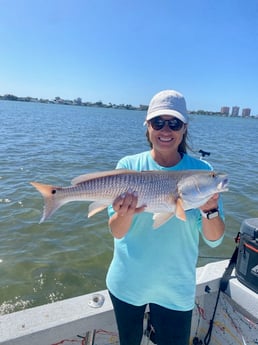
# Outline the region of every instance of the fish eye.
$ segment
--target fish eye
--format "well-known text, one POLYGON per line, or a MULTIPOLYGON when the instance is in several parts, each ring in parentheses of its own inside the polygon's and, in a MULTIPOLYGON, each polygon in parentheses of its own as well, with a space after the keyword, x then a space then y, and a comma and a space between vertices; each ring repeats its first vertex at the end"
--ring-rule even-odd
POLYGON ((213 178, 217 177, 216 176, 215 172, 211 172, 211 177, 213 178))
POLYGON ((52 192, 52 194, 56 194, 57 190, 53 189, 52 192))

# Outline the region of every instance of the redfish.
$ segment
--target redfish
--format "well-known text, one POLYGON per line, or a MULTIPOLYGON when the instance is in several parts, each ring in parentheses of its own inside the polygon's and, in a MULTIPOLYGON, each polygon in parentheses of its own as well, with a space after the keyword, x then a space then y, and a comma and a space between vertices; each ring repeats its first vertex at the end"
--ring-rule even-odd
POLYGON ((45 203, 43 214, 40 223, 47 219, 58 209, 63 205, 69 202, 76 201, 93 201, 89 206, 88 218, 101 211, 113 203, 114 199, 118 196, 129 191, 137 192, 138 198, 137 208, 146 204, 145 212, 153 213, 153 227, 157 228, 174 216, 182 220, 186 220, 186 210, 197 208, 201 206, 207 202, 213 194, 228 191, 228 178, 226 174, 207 170, 165 171, 141 171, 141 172, 130 170, 118 169, 116 170, 96 173, 92 173, 80 176, 72 180, 72 185, 67 187, 59 187, 33 182, 31 183, 43 196, 45 203))

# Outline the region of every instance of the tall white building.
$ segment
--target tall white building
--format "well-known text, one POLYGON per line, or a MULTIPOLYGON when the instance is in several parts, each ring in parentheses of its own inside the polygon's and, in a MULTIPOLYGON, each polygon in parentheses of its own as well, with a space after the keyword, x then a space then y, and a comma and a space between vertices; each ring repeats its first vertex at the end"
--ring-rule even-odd
POLYGON ((243 108, 242 111, 242 116, 245 117, 249 117, 251 113, 251 109, 249 108, 243 108))
POLYGON ((239 109, 241 109, 237 106, 233 106, 232 109, 231 116, 239 116, 239 109))
POLYGON ((221 112, 220 110, 221 114, 226 115, 228 116, 229 114, 230 108, 228 106, 225 106, 221 107, 221 112))

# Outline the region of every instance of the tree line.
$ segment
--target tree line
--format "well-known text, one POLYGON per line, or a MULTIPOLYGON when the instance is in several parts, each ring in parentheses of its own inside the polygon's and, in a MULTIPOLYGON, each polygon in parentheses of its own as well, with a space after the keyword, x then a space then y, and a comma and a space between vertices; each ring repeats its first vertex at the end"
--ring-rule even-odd
POLYGON ((81 98, 79 97, 73 100, 65 100, 58 96, 53 99, 54 100, 45 99, 39 98, 41 99, 30 97, 31 96, 24 97, 20 97, 10 94, 5 94, 7 95, 0 96, 0 100, 16 101, 31 102, 47 103, 54 104, 75 105, 80 106, 90 106, 94 107, 111 108, 117 109, 138 110, 147 110, 148 106, 146 105, 140 105, 136 107, 130 104, 121 104, 117 105, 110 102, 106 104, 101 101, 95 102, 83 102, 81 98))

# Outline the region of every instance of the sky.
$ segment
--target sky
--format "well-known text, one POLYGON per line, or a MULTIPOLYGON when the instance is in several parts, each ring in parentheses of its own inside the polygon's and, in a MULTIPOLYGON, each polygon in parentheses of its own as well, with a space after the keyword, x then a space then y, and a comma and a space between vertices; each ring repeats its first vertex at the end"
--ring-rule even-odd
POLYGON ((11 94, 21 97, 27 96, 48 99, 58 97, 71 100, 81 97, 82 101, 138 105, 142 104, 147 105, 154 94, 164 89, 173 89, 179 91, 185 96, 188 110, 201 110, 220 111, 222 106, 251 108, 253 116, 258 114, 258 0, 22 0, 0 0, 0 95, 11 94))

